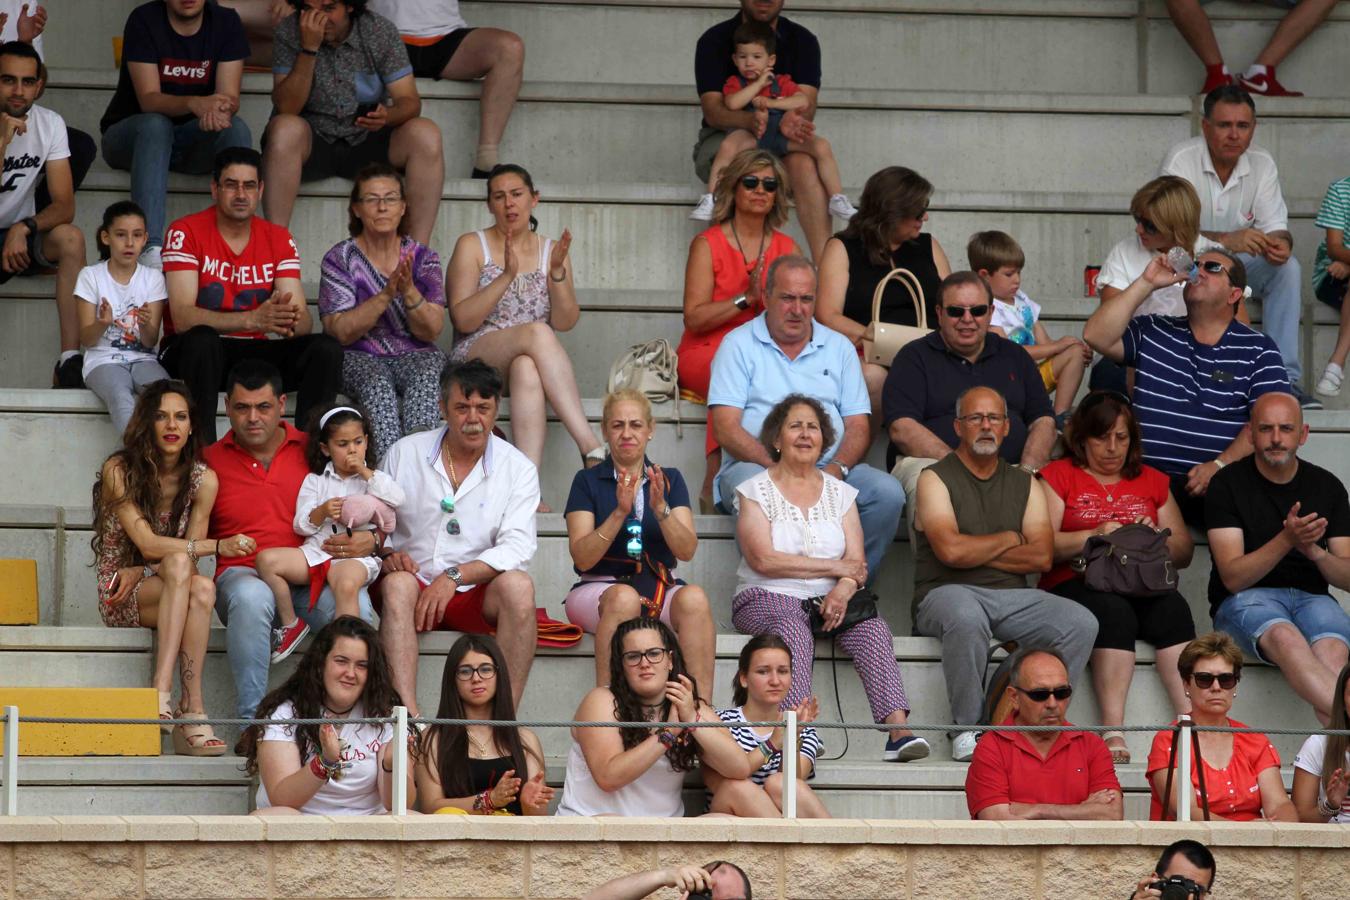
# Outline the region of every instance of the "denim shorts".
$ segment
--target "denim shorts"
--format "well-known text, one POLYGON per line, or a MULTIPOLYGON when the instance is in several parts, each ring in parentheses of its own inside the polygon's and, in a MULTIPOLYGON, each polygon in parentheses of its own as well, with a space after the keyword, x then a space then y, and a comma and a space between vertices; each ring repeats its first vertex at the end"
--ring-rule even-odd
POLYGON ((1350 616, 1335 599, 1325 594, 1312 594, 1292 589, 1259 587, 1239 592, 1224 600, 1214 617, 1215 629, 1231 635, 1246 653, 1267 662, 1257 647, 1260 638, 1272 625, 1283 622, 1293 624, 1310 644, 1326 638, 1334 638, 1350 646, 1350 616))

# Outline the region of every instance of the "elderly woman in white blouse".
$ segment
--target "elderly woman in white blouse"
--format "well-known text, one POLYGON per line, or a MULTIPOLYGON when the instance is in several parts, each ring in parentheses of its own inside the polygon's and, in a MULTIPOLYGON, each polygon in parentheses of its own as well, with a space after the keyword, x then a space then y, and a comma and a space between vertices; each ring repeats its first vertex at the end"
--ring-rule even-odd
POLYGON ((743 557, 738 572, 738 585, 733 601, 733 624, 745 634, 777 634, 789 645, 794 675, 791 690, 782 700, 782 708, 795 708, 812 693, 813 636, 809 611, 817 604, 825 628, 850 655, 864 686, 875 722, 892 725, 882 758, 889 761, 919 760, 929 754, 928 742, 905 729, 909 708, 887 623, 877 616, 841 629, 850 600, 867 581, 862 528, 856 504, 857 490, 818 468, 821 452, 835 441, 833 425, 820 401, 802 394, 791 394, 779 402, 765 419, 759 437, 775 464, 736 487, 737 533, 743 557))

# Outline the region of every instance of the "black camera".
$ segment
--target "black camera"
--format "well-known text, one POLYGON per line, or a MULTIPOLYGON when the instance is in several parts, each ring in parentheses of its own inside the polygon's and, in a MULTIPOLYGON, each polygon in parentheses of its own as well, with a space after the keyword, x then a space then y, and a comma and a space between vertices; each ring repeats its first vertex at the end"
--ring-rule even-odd
POLYGON ((700 891, 698 892, 692 892, 688 894, 688 900, 712 900, 712 896, 710 891, 700 891))
POLYGON ((1204 896, 1205 888, 1192 880, 1180 875, 1173 875, 1163 880, 1154 882, 1149 886, 1153 889, 1159 890, 1162 900, 1196 900, 1204 896))

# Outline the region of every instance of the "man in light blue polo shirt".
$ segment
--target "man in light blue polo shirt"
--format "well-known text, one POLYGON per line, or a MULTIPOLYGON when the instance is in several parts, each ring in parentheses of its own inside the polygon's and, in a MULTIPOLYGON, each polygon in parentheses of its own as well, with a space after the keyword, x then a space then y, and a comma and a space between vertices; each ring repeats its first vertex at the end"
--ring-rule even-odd
POLYGON ((792 392, 817 397, 824 405, 840 439, 820 457, 823 470, 859 490, 858 507, 864 533, 869 580, 875 577, 887 545, 893 540, 904 506, 904 494, 896 480, 862 462, 870 441, 870 403, 857 351, 847 338, 814 320, 816 277, 814 267, 803 256, 791 255, 777 258, 767 271, 765 313, 725 335, 713 361, 708 401, 715 436, 723 450, 723 461, 714 486, 721 508, 727 512, 736 486, 773 463, 757 436, 765 417, 778 401, 792 392))

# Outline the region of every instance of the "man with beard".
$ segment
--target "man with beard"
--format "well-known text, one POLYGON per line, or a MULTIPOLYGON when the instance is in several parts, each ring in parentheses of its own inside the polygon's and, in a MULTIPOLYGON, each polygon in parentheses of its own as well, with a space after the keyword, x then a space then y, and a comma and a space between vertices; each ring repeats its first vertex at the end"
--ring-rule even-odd
POLYGON ((206 439, 215 440, 216 397, 225 373, 243 359, 264 359, 281 370, 286 391, 298 389, 295 423, 305 429, 312 410, 332 402, 340 385, 343 349, 334 338, 322 333, 310 334, 312 323, 302 288, 298 249, 289 231, 254 215, 263 191, 260 154, 251 148, 238 147, 224 150, 216 158, 211 187, 213 206, 173 222, 167 231, 163 262, 169 298, 169 316, 165 318, 161 361, 170 373, 185 380, 192 391, 195 408, 194 426, 206 439))
POLYGON ((1269 393, 1259 398, 1251 407, 1250 434, 1256 452, 1226 468, 1213 478, 1205 499, 1209 541, 1213 564, 1208 592, 1215 628, 1232 636, 1246 653, 1279 667, 1294 690, 1311 705, 1324 725, 1328 723, 1338 674, 1350 654, 1350 616, 1329 593, 1329 583, 1343 590, 1350 589, 1350 508, 1345 487, 1333 474, 1297 456, 1309 433, 1296 398, 1286 393, 1269 393))
POLYGON ((533 583, 525 568, 537 547, 535 516, 540 497, 538 473, 531 461, 508 442, 493 434, 503 385, 500 373, 476 357, 464 362, 447 364, 440 374, 440 405, 445 427, 404 437, 391 447, 380 464, 401 486, 409 499, 397 510, 397 522, 376 588, 381 615, 380 638, 390 664, 394 685, 414 716, 417 712, 418 633, 439 630, 496 635, 507 664, 517 709, 533 662, 537 634, 533 583))
POLYGON ((1252 454, 1252 439, 1245 425, 1254 399, 1268 392, 1291 393, 1284 364, 1273 340, 1234 319, 1238 301, 1250 295, 1244 263, 1225 250, 1212 250, 1199 255, 1194 283, 1187 283, 1183 290, 1187 316, 1133 315, 1154 290, 1188 280, 1186 275, 1173 272, 1161 255, 1155 257, 1132 285, 1101 304, 1085 325, 1084 338, 1092 348, 1114 362, 1136 368, 1134 406, 1142 437, 1144 462, 1165 472, 1171 480, 1171 490, 1188 525, 1205 528, 1204 496, 1211 480, 1221 468, 1252 454))
POLYGON ((12 41, 0 45, 0 155, 4 158, 0 197, 0 285, 15 276, 40 274, 44 269, 57 268, 56 301, 60 327, 60 353, 53 378, 54 387, 82 387, 78 311, 74 290, 80 270, 87 262, 83 234, 72 224, 75 212, 74 187, 65 122, 57 113, 35 104, 47 75, 37 52, 28 42, 12 41), (44 173, 51 203, 37 211, 35 197, 40 175, 44 173))
POLYGON ((955 404, 954 428, 959 440, 956 450, 918 474, 914 523, 915 589, 913 599, 914 631, 942 640, 942 662, 954 722, 963 729, 953 736, 953 760, 969 761, 974 753, 984 696, 983 684, 990 641, 995 640, 1054 649, 1064 658, 1069 676, 1075 681, 1088 661, 1097 631, 1097 620, 1086 608, 1064 597, 1027 587, 1027 574, 1046 572, 1052 564, 1053 537, 1044 496, 1027 471, 1000 458, 999 449, 1009 432, 1009 410, 1004 398, 991 387, 972 387, 961 393, 955 404))

